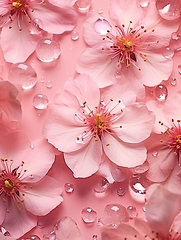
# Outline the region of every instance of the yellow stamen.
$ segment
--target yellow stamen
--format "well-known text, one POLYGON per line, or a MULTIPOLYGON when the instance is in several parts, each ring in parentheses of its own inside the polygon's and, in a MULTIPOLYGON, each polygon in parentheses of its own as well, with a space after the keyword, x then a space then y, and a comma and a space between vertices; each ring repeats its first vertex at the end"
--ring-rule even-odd
POLYGON ((18 8, 22 6, 22 4, 20 0, 18 1, 14 1, 12 4, 13 7, 18 8))
POLYGON ((9 179, 8 179, 4 181, 5 187, 9 189, 13 189, 14 185, 13 182, 9 179))

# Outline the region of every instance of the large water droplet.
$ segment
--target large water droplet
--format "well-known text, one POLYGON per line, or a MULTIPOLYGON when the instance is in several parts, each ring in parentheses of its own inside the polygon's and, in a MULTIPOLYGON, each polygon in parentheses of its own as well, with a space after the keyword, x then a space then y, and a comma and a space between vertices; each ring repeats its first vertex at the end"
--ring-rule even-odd
POLYGON ((74 42, 75 41, 79 39, 79 33, 77 31, 73 31, 71 34, 71 38, 74 42))
POLYGON ((82 209, 81 216, 84 222, 87 223, 94 223, 96 220, 97 216, 97 212, 90 207, 85 207, 87 208, 82 209))
POLYGON ((58 42, 52 39, 43 39, 39 41, 36 48, 36 54, 38 59, 43 62, 52 62, 59 58, 59 57, 61 53, 60 46, 58 42))
POLYGON ((127 209, 128 214, 130 218, 133 218, 137 217, 138 213, 136 207, 132 206, 128 206, 127 209))
POLYGON ((181 13, 181 5, 180 0, 157 0, 156 3, 156 7, 160 16, 167 20, 174 20, 179 18, 181 13))
POLYGON ((74 190, 74 185, 70 183, 66 183, 64 186, 65 191, 68 193, 72 193, 74 190))
POLYGON ((9 81, 15 84, 19 85, 25 90, 31 89, 32 88, 36 85, 37 81, 37 74, 33 67, 31 65, 24 63, 17 63, 12 65, 9 71, 9 81))
POLYGON ((36 94, 33 99, 33 104, 35 108, 40 110, 40 109, 42 110, 47 108, 48 104, 49 101, 47 96, 43 94, 36 94))
POLYGON ((94 187, 94 191, 98 193, 103 193, 107 191, 109 184, 107 180, 108 179, 101 179, 99 183, 94 187))
POLYGON ((129 180, 129 184, 131 188, 135 193, 144 194, 146 193, 146 189, 150 186, 151 183, 150 182, 145 176, 137 174, 133 174, 130 178, 129 180))
POLYGON ((43 28, 43 24, 41 20, 39 19, 35 19, 30 23, 29 30, 30 34, 35 35, 36 35, 40 34, 43 28))
POLYGON ((115 181, 116 182, 120 182, 124 181, 127 177, 127 171, 123 168, 113 168, 112 170, 111 168, 111 173, 113 178, 115 181))
POLYGON ((171 59, 174 55, 174 50, 172 48, 168 47, 166 47, 163 51, 162 55, 167 59, 171 59))
POLYGON ((108 31, 111 31, 112 27, 107 19, 106 19, 102 17, 98 18, 94 24, 94 30, 101 35, 106 35, 108 31))
POLYGON ((103 217, 101 220, 102 224, 108 226, 115 227, 119 225, 120 223, 129 221, 129 217, 128 213, 126 209, 123 205, 119 204, 109 204, 105 207, 103 217))
POLYGON ((154 90, 154 94, 157 100, 161 102, 166 100, 168 95, 168 90, 166 86, 162 84, 160 84, 156 86, 154 90))
POLYGON ((81 13, 87 13, 89 11, 91 4, 91 0, 77 0, 77 2, 76 2, 78 7, 78 11, 81 13))

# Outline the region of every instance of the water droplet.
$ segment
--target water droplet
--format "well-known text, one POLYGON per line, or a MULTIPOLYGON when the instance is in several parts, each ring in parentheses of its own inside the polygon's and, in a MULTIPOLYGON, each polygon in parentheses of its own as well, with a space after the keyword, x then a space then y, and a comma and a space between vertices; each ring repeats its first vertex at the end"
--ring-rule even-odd
POLYGON ((135 193, 144 194, 146 193, 146 189, 150 186, 151 183, 150 182, 145 176, 137 174, 133 174, 130 178, 129 180, 129 184, 131 188, 135 193))
POLYGON ((181 73, 181 65, 178 65, 178 71, 180 75, 181 73))
POLYGON ((172 32, 172 37, 169 44, 170 49, 172 49, 172 51, 180 51, 181 49, 181 36, 174 32, 173 34, 172 32))
POLYGON ((166 100, 168 95, 168 90, 166 86, 162 84, 160 84, 156 86, 154 90, 154 94, 157 100, 161 102, 166 100))
POLYGON ((44 222, 40 221, 37 222, 37 227, 41 229, 45 228, 44 227, 44 222))
POLYGON ((43 24, 41 20, 39 19, 34 19, 31 23, 29 27, 29 33, 33 35, 37 35, 40 34, 43 28, 43 24))
POLYGON ((87 223, 94 223, 96 220, 97 216, 97 212, 95 211, 90 207, 87 207, 83 209, 81 213, 81 216, 84 222, 87 223))
POLYGON ((171 39, 176 40, 178 39, 178 34, 175 32, 173 32, 171 36, 171 39))
POLYGON ((70 183, 66 183, 64 186, 65 191, 68 193, 72 193, 74 190, 74 185, 70 183))
POLYGON ((168 47, 166 47, 163 51, 162 55, 167 59, 169 59, 173 57, 174 55, 174 50, 168 47))
POLYGON ((103 13, 103 9, 102 8, 98 8, 98 13, 101 14, 103 13))
POLYGON ((177 85, 177 79, 173 77, 170 79, 170 84, 173 86, 177 85))
POLYGON ((102 17, 98 18, 94 24, 94 30, 101 35, 106 35, 108 31, 111 31, 112 27, 108 21, 108 20, 102 17))
POLYGON ((119 224, 123 222, 127 222, 129 221, 129 217, 128 213, 126 209, 123 205, 119 204, 108 204, 105 208, 104 210, 103 217, 101 220, 103 224, 104 225, 114 227, 118 226, 119 224))
POLYGON ((79 33, 75 31, 74 30, 71 34, 71 38, 74 42, 75 41, 79 39, 79 33))
POLYGON ((136 207, 132 206, 128 206, 127 209, 127 213, 128 211, 129 218, 133 218, 137 217, 138 213, 136 207))
POLYGON ((144 205, 142 208, 143 212, 146 212, 146 209, 144 205))
POLYGON ((153 154, 152 155, 155 157, 157 157, 158 153, 159 152, 155 151, 151 153, 153 154))
POLYGON ((44 234, 43 236, 43 240, 56 240, 56 234, 55 233, 53 234, 44 234))
POLYGON ((117 190, 118 197, 119 196, 124 196, 126 191, 124 187, 119 187, 117 190))
POLYGON ((83 13, 83 14, 88 12, 90 8, 91 4, 91 0, 77 0, 77 2, 76 2, 78 7, 78 11, 81 13, 83 13))
POLYGON ((34 144, 32 143, 31 142, 30 146, 33 150, 34 147, 34 144))
POLYGON ((15 84, 19 85, 25 90, 31 89, 32 88, 36 85, 37 81, 37 74, 33 67, 31 65, 23 63, 17 63, 12 65, 9 71, 9 81, 15 84))
POLYGON ((53 85, 51 80, 48 80, 46 83, 46 87, 48 88, 52 88, 53 85))
POLYGON ((181 13, 181 7, 180 0, 157 0, 156 3, 156 7, 160 16, 167 20, 174 20, 179 18, 181 13))
POLYGON ((109 184, 107 180, 108 179, 103 179, 94 187, 94 191, 98 193, 103 193, 107 191, 109 184))
POLYGON ((120 182, 124 181, 127 177, 127 171, 123 168, 113 168, 115 169, 111 169, 111 173, 113 178, 115 181, 116 182, 120 182))
POLYGON ((10 234, 4 227, 0 227, 0 230, 2 234, 6 236, 10 236, 10 234))
POLYGON ((59 58, 59 57, 61 53, 60 46, 58 42, 52 39, 43 39, 39 41, 36 48, 36 54, 38 59, 43 62, 52 62, 59 58))
POLYGON ((132 170, 133 173, 138 174, 146 172, 149 168, 149 165, 147 161, 146 161, 141 165, 137 166, 134 168, 132 170))
POLYGON ((44 83, 45 80, 43 75, 40 80, 41 83, 44 83))
POLYGON ((149 0, 140 0, 139 3, 142 8, 144 8, 148 7, 149 3, 149 0))
POLYGON ((29 238, 32 240, 41 240, 39 236, 35 235, 33 235, 29 238))
POLYGON ((33 99, 33 104, 36 109, 46 109, 48 105, 48 103, 49 101, 47 96, 43 94, 36 94, 33 99))

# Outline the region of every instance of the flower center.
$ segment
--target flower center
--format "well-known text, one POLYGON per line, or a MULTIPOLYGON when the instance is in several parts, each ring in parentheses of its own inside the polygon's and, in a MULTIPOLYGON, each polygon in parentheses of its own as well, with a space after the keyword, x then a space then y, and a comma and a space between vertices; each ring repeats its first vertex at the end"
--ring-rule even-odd
POLYGON ((12 6, 16 8, 20 8, 23 4, 22 4, 21 0, 17 0, 19 1, 14 1, 12 2, 12 6))

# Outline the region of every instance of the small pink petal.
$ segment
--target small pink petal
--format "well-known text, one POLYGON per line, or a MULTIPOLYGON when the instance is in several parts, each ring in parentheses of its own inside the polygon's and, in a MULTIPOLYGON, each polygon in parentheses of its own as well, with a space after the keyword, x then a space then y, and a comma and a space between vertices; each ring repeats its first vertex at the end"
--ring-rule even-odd
POLYGON ((70 7, 74 5, 76 1, 77 0, 71 0, 67 1, 63 0, 48 0, 50 3, 56 6, 60 7, 64 8, 62 7, 69 6, 70 7))
POLYGON ((83 239, 80 231, 76 223, 69 217, 65 217, 62 219, 61 220, 58 225, 58 229, 56 234, 58 239, 65 240, 81 240, 83 239))

